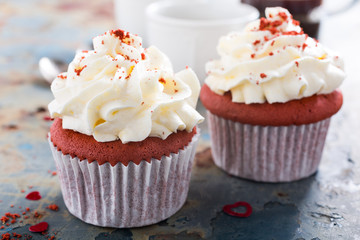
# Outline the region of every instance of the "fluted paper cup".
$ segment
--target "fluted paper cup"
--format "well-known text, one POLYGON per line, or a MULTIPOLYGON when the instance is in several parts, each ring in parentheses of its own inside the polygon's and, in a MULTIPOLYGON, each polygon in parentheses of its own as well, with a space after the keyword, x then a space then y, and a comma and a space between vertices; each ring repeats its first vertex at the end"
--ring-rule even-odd
POLYGON ((151 158, 151 162, 143 161, 138 165, 131 162, 126 166, 120 163, 112 166, 108 163, 100 165, 96 161, 89 163, 86 159, 80 161, 78 157, 73 158, 69 155, 65 155, 55 147, 49 138, 51 150, 56 163, 59 178, 64 201, 68 209, 73 215, 86 222, 98 226, 123 228, 136 227, 153 224, 163 220, 176 213, 183 205, 187 197, 191 171, 197 143, 199 137, 199 133, 195 135, 190 143, 176 154, 172 153, 168 156, 163 156, 160 160, 151 158))
POLYGON ((320 162, 328 128, 330 123, 330 118, 311 124, 283 126, 263 126, 244 124, 225 119, 213 114, 207 111, 210 133, 213 158, 216 165, 231 175, 262 182, 287 182, 301 179, 309 176, 316 172, 320 162))

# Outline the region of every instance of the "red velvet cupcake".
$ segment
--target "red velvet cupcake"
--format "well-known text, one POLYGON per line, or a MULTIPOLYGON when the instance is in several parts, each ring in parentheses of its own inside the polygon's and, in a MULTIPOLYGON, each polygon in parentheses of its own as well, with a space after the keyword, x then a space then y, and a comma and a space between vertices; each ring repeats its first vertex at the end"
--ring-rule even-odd
POLYGON ((195 150, 199 134, 196 124, 204 120, 195 109, 200 89, 198 79, 191 69, 186 69, 174 75, 168 58, 155 47, 143 49, 139 37, 120 30, 114 30, 94 38, 94 50, 78 52, 66 73, 60 74, 54 81, 51 87, 55 98, 49 105, 50 114, 56 119, 50 129, 49 142, 56 164, 61 185, 64 201, 68 209, 73 215, 90 224, 109 227, 137 227, 151 224, 164 220, 178 211, 186 200, 195 150))
POLYGON ((283 182, 297 180, 311 175, 316 172, 320 161, 331 117, 339 110, 342 104, 342 94, 337 89, 345 77, 341 58, 324 48, 320 43, 304 34, 297 21, 293 20, 288 11, 282 8, 267 8, 266 17, 249 24, 242 33, 234 32, 220 39, 218 49, 221 59, 212 61, 207 64, 208 75, 202 88, 200 96, 201 100, 208 111, 208 120, 212 144, 212 151, 215 164, 230 174, 253 180, 267 182, 283 182))

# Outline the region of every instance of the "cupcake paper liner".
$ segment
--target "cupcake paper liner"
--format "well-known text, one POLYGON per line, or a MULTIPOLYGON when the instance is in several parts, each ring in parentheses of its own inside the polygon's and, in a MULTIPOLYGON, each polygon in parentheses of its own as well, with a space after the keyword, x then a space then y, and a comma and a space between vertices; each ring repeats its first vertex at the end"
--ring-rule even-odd
POLYGON ((330 122, 330 118, 311 124, 283 126, 264 126, 244 124, 222 118, 207 111, 211 139, 212 153, 215 164, 229 174, 240 177, 257 181, 268 182, 285 182, 292 181, 307 177, 316 172, 321 158, 327 132, 330 122))
POLYGON ((153 224, 163 220, 176 213, 183 205, 187 197, 192 166, 199 134, 198 132, 192 140, 183 150, 179 150, 177 154, 172 153, 168 156, 163 156, 160 160, 156 159, 151 159, 151 163, 142 160, 138 166, 131 161, 127 167, 120 163, 112 167, 109 162, 100 166, 96 161, 89 163, 86 159, 81 161, 77 157, 73 158, 69 155, 65 155, 54 146, 49 137, 50 146, 55 160, 64 201, 68 209, 73 215, 86 222, 98 226, 123 228, 132 227, 138 227, 153 224))

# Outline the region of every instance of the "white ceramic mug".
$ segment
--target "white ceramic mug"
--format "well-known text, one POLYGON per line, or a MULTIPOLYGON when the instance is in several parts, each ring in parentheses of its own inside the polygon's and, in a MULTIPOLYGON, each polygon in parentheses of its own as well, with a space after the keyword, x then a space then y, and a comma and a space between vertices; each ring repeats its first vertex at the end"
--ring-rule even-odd
POLYGON ((220 36, 222 36, 234 30, 241 30, 249 22, 258 18, 259 13, 254 7, 244 4, 240 4, 238 0, 234 1, 227 0, 220 1, 210 0, 206 1, 202 0, 194 0, 190 1, 161 1, 150 4, 146 9, 147 23, 147 42, 151 45, 155 45, 169 57, 173 65, 175 71, 183 70, 187 65, 192 68, 197 74, 201 83, 206 76, 205 69, 206 62, 212 59, 219 57, 216 51, 216 47, 220 36))

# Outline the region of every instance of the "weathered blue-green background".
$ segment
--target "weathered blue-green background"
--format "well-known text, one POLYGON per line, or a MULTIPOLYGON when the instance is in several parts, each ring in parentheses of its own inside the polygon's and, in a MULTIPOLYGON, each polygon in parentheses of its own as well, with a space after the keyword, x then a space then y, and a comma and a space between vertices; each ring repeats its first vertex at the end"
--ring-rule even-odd
POLYGON ((206 123, 202 125, 203 135, 194 167, 188 199, 184 207, 172 217, 158 224, 142 228, 128 229, 115 229, 95 227, 84 223, 69 214, 63 202, 57 177, 52 175, 50 171, 55 171, 55 166, 46 141, 46 136, 50 123, 42 118, 49 113, 42 111, 52 99, 49 87, 41 78, 37 68, 38 60, 43 56, 55 57, 69 62, 73 57, 75 49, 88 46, 92 37, 116 26, 113 15, 113 4, 111 0, 102 1, 46 0, 0 0, 0 215, 9 212, 21 214, 25 207, 29 207, 32 215, 36 210, 43 216, 39 219, 31 217, 1 230, 0 233, 13 232, 32 235, 34 239, 47 239, 44 235, 29 232, 27 227, 41 221, 46 221, 50 224, 48 237, 56 234, 56 239, 270 239, 335 239, 360 239, 360 104, 359 92, 360 88, 359 60, 360 52, 360 4, 347 12, 324 20, 320 37, 322 42, 329 47, 342 53, 345 58, 348 77, 342 87, 345 102, 343 108, 333 119, 324 152, 323 159, 317 174, 301 181, 283 184, 263 184, 231 177, 213 165, 210 152, 206 149, 209 145, 206 123), (229 216, 222 212, 223 205, 245 200, 253 206, 253 214, 248 218, 242 219, 229 216), (44 198, 39 201, 31 201, 25 200, 26 193, 38 189, 44 198), (60 209, 57 213, 45 208, 54 203, 58 204, 60 209))

